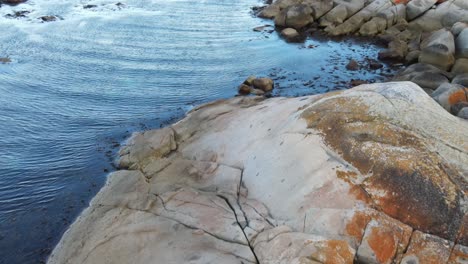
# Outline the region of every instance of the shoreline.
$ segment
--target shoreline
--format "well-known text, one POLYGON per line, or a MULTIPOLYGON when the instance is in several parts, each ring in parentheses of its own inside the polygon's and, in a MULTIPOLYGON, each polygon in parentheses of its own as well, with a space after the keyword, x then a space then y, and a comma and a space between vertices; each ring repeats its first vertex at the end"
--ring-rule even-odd
MULTIPOLYGON (((318 235, 305 231, 307 213, 304 217, 304 226, 302 232, 298 231, 298 226, 294 219, 288 220, 286 225, 274 218, 279 214, 280 209, 271 204, 267 205, 256 199, 250 201, 259 207, 245 202, 250 200, 249 195, 251 189, 245 186, 245 162, 237 161, 233 163, 218 160, 228 159, 224 155, 235 155, 226 150, 206 150, 207 146, 203 136, 195 136, 196 140, 192 139, 194 133, 199 134, 198 129, 194 128, 191 121, 204 126, 203 122, 216 124, 215 119, 223 119, 222 115, 229 115, 227 119, 232 118, 231 112, 241 111, 238 107, 249 109, 254 108, 258 105, 258 109, 265 108, 261 104, 271 105, 275 101, 307 101, 310 105, 298 103, 299 114, 292 115, 303 117, 309 108, 313 108, 316 103, 342 97, 346 99, 346 94, 353 94, 362 99, 366 92, 370 92, 382 95, 391 105, 403 103, 408 108, 408 104, 417 103, 418 108, 430 109, 420 103, 429 104, 428 97, 424 97, 418 90, 417 86, 403 82, 401 83, 387 83, 358 86, 352 89, 339 92, 335 92, 319 95, 288 99, 277 97, 265 101, 256 97, 237 98, 218 101, 202 105, 189 112, 185 118, 170 126, 159 130, 152 130, 135 134, 129 139, 129 145, 120 150, 120 169, 130 169, 130 171, 120 170, 110 175, 107 183, 91 203, 90 207, 85 210, 65 234, 49 260, 49 263, 61 263, 72 256, 77 257, 76 261, 86 262, 91 253, 95 261, 102 258, 98 253, 94 253, 95 247, 91 247, 92 249, 84 259, 80 259, 80 254, 76 255, 72 240, 78 239, 82 243, 95 243, 99 237, 89 233, 79 234, 81 229, 95 225, 90 220, 101 214, 104 219, 111 220, 106 218, 107 212, 100 212, 101 208, 110 208, 103 211, 124 207, 117 213, 133 215, 132 211, 142 212, 141 219, 126 225, 124 220, 116 220, 118 225, 108 230, 105 221, 97 223, 105 229, 104 234, 112 234, 122 226, 129 225, 131 229, 139 230, 140 222, 145 230, 148 221, 154 221, 155 227, 154 232, 163 232, 158 228, 182 225, 188 230, 180 231, 175 227, 174 234, 160 233, 161 236, 175 236, 175 240, 170 243, 175 243, 178 250, 188 251, 192 256, 167 257, 165 261, 187 261, 187 257, 194 262, 201 261, 214 258, 218 258, 216 250, 227 250, 238 253, 231 253, 234 259, 224 260, 227 264, 240 259, 253 263, 260 263, 268 260, 273 263, 280 263, 277 261, 296 261, 308 263, 348 263, 357 260, 367 263, 382 263, 383 259, 404 263, 411 261, 417 261, 421 262, 435 260, 441 263, 455 263, 468 255, 468 246, 465 229, 466 221, 466 212, 461 209, 458 199, 464 200, 463 193, 465 192, 466 178, 462 176, 468 172, 468 168, 462 164, 468 160, 468 148, 463 140, 462 134, 452 138, 439 132, 435 133, 444 140, 455 140, 461 143, 460 157, 445 148, 441 157, 434 155, 434 159, 441 158, 445 163, 450 158, 449 163, 444 165, 450 168, 450 172, 446 172, 450 180, 440 184, 439 179, 429 177, 420 182, 420 179, 414 179, 405 174, 407 180, 415 181, 411 191, 417 192, 409 195, 402 193, 398 186, 391 190, 402 198, 399 202, 415 199, 412 195, 422 195, 420 199, 434 207, 441 206, 419 191, 416 185, 426 181, 432 182, 431 188, 437 188, 431 191, 431 196, 438 196, 450 205, 451 209, 439 207, 440 210, 449 210, 446 216, 451 218, 439 222, 439 227, 422 223, 426 220, 419 219, 420 214, 433 219, 430 221, 440 221, 443 217, 438 214, 427 216, 426 205, 417 205, 422 207, 413 212, 415 204, 404 204, 399 206, 413 208, 407 212, 415 216, 403 216, 396 213, 390 207, 394 206, 394 201, 387 204, 391 200, 380 201, 378 191, 381 185, 375 190, 371 189, 375 187, 363 186, 361 180, 355 178, 355 174, 363 174, 359 177, 366 177, 359 164, 343 155, 338 146, 334 144, 332 140, 328 139, 326 130, 321 131, 323 137, 315 139, 314 144, 324 147, 329 151, 335 152, 332 156, 347 165, 351 164, 355 168, 344 173, 343 177, 337 170, 336 179, 331 180, 332 184, 342 185, 335 182, 343 179, 350 186, 359 186, 364 189, 364 194, 357 195, 348 189, 352 196, 343 195, 353 201, 351 220, 344 215, 339 216, 346 222, 345 235, 340 233, 341 226, 333 226, 320 231, 318 235), (286 255, 277 255, 269 248, 281 242, 271 244, 273 239, 267 237, 278 237, 283 234, 280 239, 286 241, 292 241, 293 247, 301 248, 301 243, 295 244, 303 239, 311 243, 306 251, 313 256, 305 259, 300 250, 286 255), (385 235, 379 239, 389 239, 397 242, 393 252, 390 256, 379 249, 373 243, 374 230, 379 230, 379 236, 385 235), (225 230, 227 222, 212 223, 204 222, 205 214, 215 219, 220 212, 216 210, 225 210, 230 208, 232 212, 224 217, 234 221, 234 226, 238 226, 237 230, 225 230), (177 169, 171 169, 172 161, 178 162, 179 157, 189 163, 188 167, 181 171, 177 169), (167 178, 155 185, 163 184, 163 187, 153 186, 151 182, 153 177, 158 178, 160 174, 164 175, 166 170, 168 175, 160 177, 183 177, 179 180, 167 178), (203 250, 198 252, 192 248, 193 244, 200 240, 211 245, 207 247, 208 256, 203 250), (182 204, 193 204, 179 211, 177 202, 171 210, 167 204, 174 203, 173 197, 180 197, 182 204), (359 225, 356 216, 366 221, 365 226, 359 226, 357 231, 349 231, 350 226, 359 225), (197 206, 198 202, 205 206, 211 207, 226 203, 213 211, 205 211, 197 206), (224 179, 225 169, 241 172, 228 172, 233 175, 234 179, 224 179), (181 144, 187 144, 188 152, 193 154, 184 154, 180 149, 181 144), (421 246, 429 244, 432 248, 433 252, 429 252, 421 246), (361 239, 352 239, 353 232, 358 232, 361 239), (246 206, 253 208, 254 214, 246 213, 246 206), (454 177, 459 187, 449 186, 454 177), (143 194, 153 192, 156 198, 150 198, 143 194), (329 235, 334 231, 338 233, 328 237, 320 232, 324 231, 329 235), (445 226, 447 220, 452 221, 449 225, 456 225, 455 229, 449 226, 445 226), (185 244, 178 239, 188 239, 189 244, 185 244), (228 246, 221 241, 237 244, 228 246), (453 199, 454 191, 456 194, 456 199, 448 201, 447 199, 453 199), (214 203, 213 205, 208 205, 206 199, 214 203), (181 238, 177 238, 180 232, 184 233, 181 238), (122 193, 115 193, 115 190, 125 191, 122 193), (213 181, 206 187, 206 181, 213 181), (338 256, 342 262, 335 262, 338 256), (276 209, 275 216, 270 211, 276 209), (190 158, 184 157, 186 155, 194 155, 190 158), (190 143, 198 146, 191 148, 190 143), (434 254, 434 250, 439 251, 438 255, 434 254), (201 147, 201 153, 195 149, 201 147), (129 209, 129 213, 121 211, 129 209), (336 250, 338 242, 340 250, 336 250), (452 188, 448 193, 446 188, 452 188), (331 250, 335 253, 324 253, 330 251, 331 250), (189 218, 196 218, 194 222, 189 218), (409 98, 401 98, 408 95, 409 98), (453 173, 459 176, 449 175, 453 173), (456 212, 452 208, 458 208, 456 212), (220 175, 219 169, 223 171, 220 175), (374 203, 378 204, 376 209, 374 203), (227 153, 219 154, 223 151, 227 153), (213 237, 218 240, 213 241, 213 237), (362 206, 366 207, 363 211, 362 206), (340 237, 337 241, 336 236, 340 237), (197 161, 202 156, 201 160, 197 161)), ((466 93, 465 88, 450 84, 450 80, 458 78, 435 67, 417 64, 412 64, 394 78, 403 81, 408 78, 414 80, 418 73, 418 67, 423 69, 422 73, 440 74, 447 77, 447 82, 438 82, 436 88, 423 87, 425 92, 435 94, 434 98, 446 111, 455 114, 452 106, 464 101, 458 101, 454 103, 453 98, 459 98, 461 93, 466 93)), ((137 258, 139 262, 144 263, 148 261, 152 254, 156 255, 162 254, 161 258, 165 257, 164 252, 169 249, 155 241, 153 236, 143 238, 130 234, 123 235, 117 235, 118 245, 127 245, 126 253, 113 252, 115 255, 105 254, 106 258, 120 259, 132 256, 137 258), (137 250, 145 252, 143 256, 127 255, 136 249, 124 240, 120 240, 119 236, 123 236, 136 242, 142 240, 151 240, 154 246, 147 245, 137 250), (158 248, 152 253, 147 252, 152 247, 158 248)), ((430 111, 441 117, 438 121, 447 123, 449 119, 452 125, 459 126, 463 130, 467 130, 466 121, 451 119, 436 108, 430 111)), ((416 134, 419 133, 426 134, 426 128, 421 123, 415 124, 410 124, 405 120, 405 126, 410 126, 411 134, 420 140, 429 140, 416 134)), ((100 252, 103 253, 114 248, 106 243, 99 242, 100 252)), ((393 165, 388 161, 384 162, 393 169, 399 169, 406 170, 397 165, 393 165)), ((392 131, 397 139, 402 131, 397 129, 392 131)), ((384 110, 381 114, 390 119, 395 117, 386 116, 388 110, 384 110)), ((226 142, 224 137, 214 136, 222 142, 226 142)), ((361 106, 358 104, 348 103, 352 108, 361 106)), ((422 152, 433 153, 434 149, 426 149, 422 152)), ((208 128, 204 128, 206 133, 214 133, 208 128)), ((280 246, 274 250, 280 251, 285 249, 280 246)), ((434 134, 434 130, 429 124, 429 130, 434 134)), ((374 115, 368 109, 365 114, 374 115)), ((409 162, 417 162, 413 156, 409 162)), ((390 153, 397 150, 384 149, 390 153)), ((183 161, 179 166, 188 166, 183 161)), ((397 184, 391 180, 386 184, 397 184)), ((309 132, 304 135, 313 135, 314 132, 309 132)), ((394 144, 402 144, 398 139, 394 144)), ((444 148, 437 142, 438 148, 444 148)), ((404 59, 399 54, 398 59, 404 59)), ((344 206, 341 201, 338 206, 344 206)), ((395 123, 401 125, 400 120, 395 123)), ((311 130, 320 130, 320 128, 315 128, 311 130)), ((349 214, 349 207, 345 211, 349 214)), ((463 107, 457 110, 461 112, 463 107)), ((419 148, 411 145, 411 148, 419 148)), ((431 33, 436 35, 442 33, 431 33)), ((280 107, 282 103, 275 106, 280 107)), ((84 251, 89 250, 83 247, 84 251)), ((395 58, 392 54, 390 57, 395 58)), ((431 140, 439 140, 435 138, 431 140)))
MULTIPOLYGON (((452 79, 456 77, 454 76, 452 76, 448 74, 447 76, 446 75, 446 73, 438 71, 437 69, 429 69, 434 73, 439 74, 448 77, 446 78, 450 81, 452 79)), ((406 75, 411 75, 411 78, 414 78, 414 74, 410 72, 406 75)), ((445 107, 447 111, 451 111, 451 105, 449 105, 448 109, 444 106, 445 107)), ((425 68, 424 71, 427 71, 427 68, 425 68)), ((435 89, 429 89, 432 91, 435 89)), ((459 111, 462 109, 458 109, 459 111)), ((427 89, 426 91, 428 91, 427 89)), ((448 101, 450 101, 449 99, 448 101)))
POLYGON ((122 261, 129 257, 136 263, 147 263, 149 257, 180 263, 189 259, 201 262, 219 258, 219 250, 232 252, 234 258, 223 259, 222 263, 235 263, 239 258, 250 263, 298 261, 310 253, 317 263, 328 263, 338 257, 343 260, 335 263, 348 263, 356 258, 365 261, 384 253, 375 249, 372 240, 372 229, 379 230, 381 236, 396 242, 395 253, 387 257, 398 262, 417 258, 423 262, 433 258, 446 261, 464 256, 466 249, 464 227, 466 212, 460 215, 458 200, 466 180, 462 175, 468 173, 468 146, 462 135, 468 128, 468 123, 450 115, 414 84, 402 82, 364 85, 345 91, 295 98, 278 98, 240 97, 212 102, 193 109, 185 118, 169 127, 134 134, 127 144, 120 152, 120 167, 130 169, 117 171, 110 176, 105 186, 93 200, 90 206, 67 231, 49 259, 49 263, 94 263, 104 258, 122 261), (328 123, 314 125, 323 108, 340 114, 328 114, 337 119, 346 108, 357 122, 371 118, 376 123, 367 130, 369 141, 381 147, 387 157, 380 166, 405 171, 420 163, 418 155, 427 155, 431 160, 426 171, 436 170, 434 159, 441 159, 451 176, 420 175, 415 178, 404 176, 413 193, 399 187, 399 183, 388 181, 384 186, 379 182, 387 172, 375 169, 373 176, 364 174, 358 157, 345 156, 348 151, 364 151, 368 157, 375 157, 362 144, 342 149, 333 142, 342 136, 355 140, 346 127, 337 127, 335 132, 327 132, 328 123), (392 212, 393 201, 379 198, 382 185, 397 193, 401 209, 410 208, 412 215, 409 219, 403 214, 392 212), (290 194, 273 198, 270 194, 281 194, 283 188, 296 188, 299 193, 309 194, 314 197, 305 217, 301 212, 307 197, 290 194), (319 170, 307 179, 301 166, 288 167, 291 161, 306 165, 310 163, 312 171, 319 170), (293 251, 285 255, 278 255, 286 241, 292 241, 293 251), (434 184, 430 194, 416 188, 424 181, 434 184), (159 236, 166 237, 179 255, 165 254, 169 249, 159 236), (431 112, 417 122, 413 107, 431 112), (402 153, 413 164, 408 168, 398 167, 402 153), (437 256, 420 248, 422 244, 429 244, 441 254, 437 256), (382 132, 380 126, 386 126, 391 123, 385 136, 389 142, 379 143, 382 132), (247 132, 250 124, 252 138, 239 139, 239 135, 247 132), (438 213, 431 215, 419 214, 435 206, 438 213), (337 217, 344 221, 344 225, 328 221, 337 217), (438 204, 437 199, 443 199, 454 207, 438 204), (401 143, 399 137, 415 137, 410 141, 401 143), (307 249, 300 250, 303 240, 309 243, 307 249), (328 207, 337 208, 338 215, 327 210, 328 207), (102 241, 102 237, 114 237, 115 241, 102 241), (280 153, 284 158, 274 162, 275 155, 280 153), (414 198, 425 201, 421 204, 414 204, 414 198), (430 221, 441 221, 436 228, 430 221), (333 194, 334 199, 319 198, 333 194), (198 243, 204 244, 206 248, 197 248, 198 243), (434 119, 439 120, 430 124, 425 121, 434 119), (392 149, 384 144, 396 144, 392 149), (422 219, 430 217, 427 225, 422 219), (340 100, 348 100, 346 104, 340 104, 340 100), (307 221, 309 212, 313 220, 307 221), (229 143, 230 137, 238 140, 229 143), (264 148, 273 144, 279 147, 264 148), (366 184, 358 183, 367 178, 366 184), (316 222, 319 215, 323 220, 316 222))

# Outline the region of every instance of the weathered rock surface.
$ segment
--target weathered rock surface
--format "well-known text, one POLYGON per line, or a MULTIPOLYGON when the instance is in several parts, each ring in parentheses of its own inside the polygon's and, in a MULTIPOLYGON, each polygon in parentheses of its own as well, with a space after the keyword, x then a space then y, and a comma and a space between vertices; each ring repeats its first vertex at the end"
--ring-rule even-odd
POLYGON ((468 73, 464 73, 466 74, 460 74, 454 77, 452 81, 452 83, 457 84, 459 84, 463 86, 468 87, 468 73))
POLYGON ((280 9, 279 6, 275 5, 269 5, 261 11, 260 12, 258 15, 259 17, 264 18, 273 19, 280 13, 280 9))
POLYGON ((297 29, 299 29, 307 25, 313 21, 312 10, 308 5, 300 4, 298 5, 294 5, 286 8, 281 11, 275 18, 275 25, 282 27, 291 27, 297 29))
POLYGON ((450 70, 451 66, 455 63, 455 45, 454 38, 452 34, 449 30, 445 29, 441 29, 432 33, 431 35, 422 41, 421 46, 421 52, 419 58, 419 62, 434 65, 444 70, 450 70))
POLYGON ((456 60, 455 63, 452 68, 451 71, 453 74, 459 74, 468 73, 468 58, 460 58, 456 60))
POLYGON ((413 82, 417 84, 422 88, 434 90, 438 88, 441 84, 445 83, 449 83, 449 79, 453 76, 447 72, 429 64, 420 63, 416 63, 409 66, 401 72, 396 75, 393 79, 395 81, 409 81, 413 82))
POLYGON ((457 84, 453 84, 445 83, 435 90, 431 96, 443 107, 448 111, 450 111, 452 106, 456 105, 458 103, 464 102, 468 103, 468 89, 461 85, 457 84))
POLYGON ((438 0, 413 0, 408 3, 406 11, 407 15, 408 20, 412 20, 419 16, 431 8, 437 1, 438 0))
POLYGON ((191 111, 186 118, 167 128, 135 134, 120 152, 120 166, 129 169, 111 173, 106 185, 66 233, 50 257, 49 263, 332 263, 352 263, 356 260, 369 263, 445 263, 449 260, 453 263, 465 257, 468 244, 466 206, 468 171, 468 122, 449 114, 416 85, 409 82, 361 85, 350 90, 300 98, 275 98, 264 100, 259 97, 238 97, 206 104, 191 111))
POLYGON ((456 40, 457 56, 460 57, 464 58, 468 58, 468 28, 464 28, 459 34, 456 40))
POLYGON ((452 1, 447 1, 440 4, 434 9, 431 9, 418 18, 410 22, 410 27, 414 30, 420 30, 428 32, 438 30, 445 27, 450 28, 457 22, 468 22, 468 7, 466 7, 466 0, 454 0, 452 1))

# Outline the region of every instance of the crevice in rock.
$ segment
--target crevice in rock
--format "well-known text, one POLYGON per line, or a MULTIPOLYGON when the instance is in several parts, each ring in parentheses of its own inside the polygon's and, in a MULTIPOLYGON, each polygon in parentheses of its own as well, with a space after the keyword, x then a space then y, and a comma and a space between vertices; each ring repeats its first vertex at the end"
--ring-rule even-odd
MULTIPOLYGON (((250 248, 252 253, 256 260, 256 264, 260 264, 259 260, 254 250, 254 248, 252 244, 250 242, 247 235, 242 227, 242 226, 237 217, 237 215, 234 208, 231 204, 227 198, 221 195, 219 195, 217 196, 223 199, 224 199, 227 204, 231 209, 235 217, 237 223, 245 238, 250 248)), ((242 180, 242 177, 241 178, 242 180)))
MULTIPOLYGON (((176 219, 162 214, 158 214, 149 210, 143 210, 138 208, 134 208, 126 206, 121 206, 121 208, 124 208, 130 210, 138 211, 155 215, 155 216, 164 218, 178 223, 182 225, 187 228, 194 230, 201 230, 205 233, 215 238, 223 241, 229 243, 236 244, 244 246, 251 246, 248 244, 244 244, 237 241, 231 240, 217 235, 204 229, 200 228, 196 226, 189 225, 180 221, 176 219)), ((171 210, 166 210, 169 211, 171 210)))
MULTIPOLYGON (((264 216, 259 212, 258 211, 255 207, 247 203, 243 204, 247 206, 248 206, 254 210, 260 217, 273 227, 277 226, 275 224, 270 221, 272 220, 270 220, 264 216)), ((274 218, 270 215, 267 215, 272 218, 274 218)))
POLYGON ((417 231, 417 230, 413 228, 413 229, 407 244, 403 251, 402 255, 405 255, 406 254, 408 250, 410 245, 411 245, 414 232, 417 231))

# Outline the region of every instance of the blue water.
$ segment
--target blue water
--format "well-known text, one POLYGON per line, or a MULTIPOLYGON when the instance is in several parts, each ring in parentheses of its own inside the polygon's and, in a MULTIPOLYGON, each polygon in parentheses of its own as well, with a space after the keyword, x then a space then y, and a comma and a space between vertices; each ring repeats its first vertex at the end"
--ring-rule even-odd
POLYGON ((105 182, 106 175, 113 170, 112 161, 120 143, 134 131, 162 126, 179 118, 195 105, 216 99, 233 97, 236 93, 236 87, 249 75, 273 76, 278 83, 274 95, 296 96, 346 88, 351 78, 384 80, 380 73, 392 74, 386 66, 383 70, 351 72, 344 70, 350 58, 376 57, 378 47, 349 40, 340 41, 309 39, 303 44, 287 44, 278 37, 277 33, 255 32, 251 28, 272 23, 254 17, 249 8, 261 3, 255 0, 127 0, 119 8, 114 1, 48 0, 31 0, 27 3, 13 7, 3 5, 0 9, 0 57, 10 57, 12 62, 0 66, 0 263, 40 263, 44 261, 65 230, 105 182), (20 9, 31 11, 25 18, 11 19, 4 16, 20 9), (44 15, 58 15, 64 19, 42 24, 38 18, 44 15), (98 8, 82 9, 84 4, 96 4, 98 8))

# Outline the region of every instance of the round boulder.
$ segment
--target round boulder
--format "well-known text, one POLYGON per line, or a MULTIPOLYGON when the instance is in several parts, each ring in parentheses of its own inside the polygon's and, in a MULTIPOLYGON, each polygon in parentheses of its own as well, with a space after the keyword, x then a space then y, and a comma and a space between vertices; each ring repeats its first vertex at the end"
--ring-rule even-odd
POLYGON ((452 81, 452 83, 461 85, 467 87, 468 87, 468 73, 464 73, 466 74, 460 74, 454 77, 452 81))
POLYGON ((421 46, 421 52, 419 58, 419 62, 428 63, 436 66, 444 70, 449 70, 455 61, 454 52, 455 54, 455 41, 453 36, 451 32, 446 29, 442 29, 432 33, 431 35, 422 41, 421 46))
POLYGON ((251 87, 247 85, 243 84, 241 84, 238 88, 238 93, 241 95, 247 95, 251 93, 251 87))
POLYGON ((280 10, 279 6, 275 5, 271 5, 266 7, 258 14, 259 17, 268 19, 272 19, 276 17, 280 12, 280 10))
POLYGON ((254 88, 259 89, 265 92, 269 92, 269 91, 273 90, 274 84, 273 80, 269 78, 255 78, 257 79, 253 80, 253 84, 254 88))
POLYGON ((293 42, 298 41, 300 35, 299 34, 295 29, 291 28, 286 28, 281 31, 281 36, 285 38, 287 42, 293 42))
POLYGON ((284 9, 275 17, 275 25, 282 27, 291 27, 297 29, 299 29, 307 25, 313 21, 312 13, 313 11, 308 5, 301 4, 297 5, 294 5, 284 9))
POLYGON ((444 108, 449 112, 453 106, 460 103, 468 102, 468 89, 460 85, 456 84, 444 83, 432 93, 432 97, 444 108))
POLYGON ((468 73, 468 58, 460 58, 458 59, 457 59, 453 67, 452 68, 451 72, 455 74, 459 74, 468 73))

